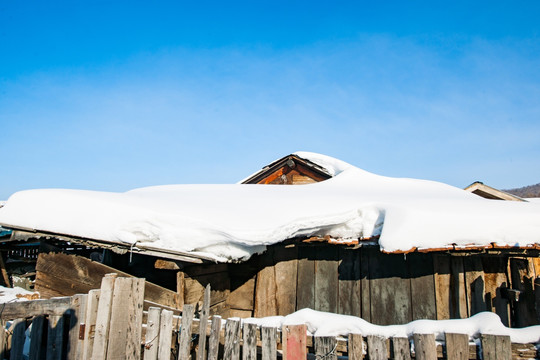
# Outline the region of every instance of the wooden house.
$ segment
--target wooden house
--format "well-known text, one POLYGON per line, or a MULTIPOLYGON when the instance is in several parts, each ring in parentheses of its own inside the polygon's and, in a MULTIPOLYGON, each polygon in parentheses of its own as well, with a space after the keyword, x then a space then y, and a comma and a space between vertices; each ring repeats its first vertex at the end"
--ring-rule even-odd
MULTIPOLYGON (((293 238, 268 247, 265 252, 242 262, 220 263, 196 254, 166 251, 159 249, 131 249, 125 244, 73 237, 50 233, 38 233, 25 229, 14 229, 11 238, 0 249, 6 254, 9 244, 25 242, 35 239, 41 252, 36 263, 36 289, 46 296, 69 295, 92 288, 106 272, 120 271, 137 276, 144 276, 154 287, 154 295, 150 302, 162 302, 171 307, 180 307, 185 303, 198 303, 202 301, 205 285, 211 284, 211 313, 225 316, 258 317, 288 314, 303 308, 358 316, 377 325, 402 324, 418 319, 440 319, 465 318, 482 311, 496 312, 506 326, 521 327, 540 323, 540 265, 538 246, 503 248, 492 245, 413 250, 407 253, 385 253, 380 251, 377 238, 343 241, 326 236, 307 238, 293 238)), ((329 179, 332 175, 321 166, 295 155, 289 155, 269 165, 242 182, 252 184, 304 184, 329 179)))

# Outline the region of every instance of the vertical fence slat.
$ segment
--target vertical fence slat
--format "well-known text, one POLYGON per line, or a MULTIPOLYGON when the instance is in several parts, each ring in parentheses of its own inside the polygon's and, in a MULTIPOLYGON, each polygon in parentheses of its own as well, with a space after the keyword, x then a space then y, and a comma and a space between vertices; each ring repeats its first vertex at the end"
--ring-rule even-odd
POLYGON ((171 355, 172 332, 173 330, 173 312, 168 310, 162 310, 161 313, 159 329, 159 336, 158 359, 170 359, 171 355))
POLYGON ((42 353, 43 333, 45 321, 45 315, 38 315, 32 320, 32 324, 30 336, 29 360, 38 360, 42 358, 42 353))
POLYGON ((225 338, 224 351, 223 360, 239 360, 240 356, 240 337, 241 329, 239 320, 228 319, 225 325, 225 338))
POLYGON ((419 334, 415 333, 413 336, 414 344, 415 348, 416 360, 437 360, 437 353, 435 339, 435 334, 419 334))
POLYGON ((148 311, 148 317, 147 321, 146 330, 144 352, 144 360, 156 360, 158 352, 159 346, 159 333, 160 325, 161 309, 156 307, 150 307, 148 311))
POLYGON ((392 346, 393 358, 396 360, 411 360, 411 352, 408 338, 400 337, 395 337, 393 338, 392 339, 392 346))
POLYGON ((199 342, 198 350, 197 355, 197 360, 206 360, 206 334, 208 322, 210 302, 210 298, 211 290, 210 284, 207 284, 204 294, 203 305, 200 316, 199 342))
POLYGON ((21 360, 23 359, 23 350, 25 339, 26 321, 23 319, 16 319, 12 324, 12 335, 11 344, 10 359, 21 360))
POLYGON ((243 337, 242 360, 257 360, 257 328, 256 324, 252 324, 246 323, 243 327, 243 337))
POLYGON ((369 335, 367 336, 368 350, 368 356, 370 360, 384 360, 388 359, 388 351, 386 339, 381 336, 369 335))
POLYGON ((283 326, 282 335, 283 350, 284 350, 286 360, 305 360, 307 356, 307 333, 307 327, 304 323, 303 325, 289 325, 283 326))
POLYGON ((221 322, 222 320, 220 316, 216 315, 212 316, 211 333, 209 338, 208 351, 208 360, 217 360, 219 351, 219 345, 221 326, 221 322))
POLYGON ((511 345, 509 336, 505 336, 485 335, 485 334, 481 336, 482 353, 484 360, 502 360, 511 359, 512 354, 511 349, 511 345))
POLYGON ((96 327, 96 322, 98 310, 98 306, 100 295, 100 289, 95 289, 89 291, 87 299, 86 310, 86 314, 84 322, 85 326, 84 331, 84 338, 82 356, 82 360, 89 360, 91 359, 96 327))
POLYGON ((188 359, 189 357, 191 346, 191 339, 192 331, 191 327, 194 315, 194 305, 185 304, 183 308, 182 314, 181 329, 179 343, 178 355, 178 359, 181 360, 188 359))
POLYGON ((320 359, 337 360, 337 356, 335 351, 337 345, 337 341, 335 337, 324 337, 316 336, 314 338, 316 357, 320 359))
POLYGON ((277 340, 278 342, 277 333, 277 329, 272 327, 261 327, 262 352, 262 360, 277 360, 277 340))
POLYGON ((469 360, 469 346, 468 335, 464 334, 446 333, 445 336, 446 353, 448 359, 463 360, 469 360))
POLYGON ((2 319, 0 319, 0 355, 4 356, 6 351, 5 352, 6 344, 6 338, 7 336, 5 326, 6 328, 6 324, 4 320, 2 319))
POLYGON ((106 358, 107 344, 109 332, 109 327, 112 301, 114 286, 116 278, 116 274, 107 274, 102 280, 96 322, 94 341, 91 360, 105 360, 106 358))
POLYGON ((49 318, 48 336, 47 341, 46 360, 61 360, 62 356, 63 337, 65 320, 64 316, 60 315, 50 315, 49 318))
POLYGON ((67 350, 67 360, 80 360, 82 357, 84 342, 84 338, 80 340, 80 328, 81 324, 84 324, 86 315, 86 308, 88 295, 84 294, 78 294, 71 297, 71 304, 69 312, 70 317, 69 330, 69 336, 67 350))
POLYGON ((351 333, 348 337, 348 356, 349 360, 362 360, 364 356, 363 355, 363 338, 361 334, 355 334, 351 333))

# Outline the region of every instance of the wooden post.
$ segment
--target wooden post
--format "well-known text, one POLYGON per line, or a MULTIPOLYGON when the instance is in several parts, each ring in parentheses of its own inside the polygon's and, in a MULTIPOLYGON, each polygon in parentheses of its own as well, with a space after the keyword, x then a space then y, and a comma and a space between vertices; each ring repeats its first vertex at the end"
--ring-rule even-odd
POLYGON ((46 356, 46 360, 61 360, 62 356, 63 337, 64 327, 64 317, 61 315, 50 315, 49 318, 49 323, 47 345, 46 356))
POLYGON ((67 360, 78 360, 82 359, 84 343, 84 338, 80 338, 81 331, 84 327, 87 307, 87 301, 88 295, 78 294, 71 297, 71 305, 68 311, 70 316, 68 345, 67 350, 67 360))
POLYGON ((392 346, 393 358, 396 360, 411 360, 411 352, 408 338, 402 337, 395 337, 393 338, 392 339, 392 346))
POLYGON ((481 339, 483 360, 510 360, 512 355, 510 337, 508 336, 499 336, 482 334, 481 339))
POLYGON ((25 339, 26 321, 21 318, 14 320, 11 328, 13 329, 12 334, 11 344, 10 359, 21 360, 23 359, 23 350, 25 339))
POLYGON ((314 338, 316 357, 322 359, 337 360, 337 356, 335 352, 337 344, 337 341, 335 337, 325 337, 315 336, 314 338))
POLYGON ((111 310, 109 337, 107 347, 107 359, 140 359, 141 349, 141 340, 144 294, 145 279, 141 278, 134 278, 118 277, 115 282, 111 310))
POLYGON ((363 338, 361 334, 354 334, 350 333, 348 337, 348 358, 351 360, 362 360, 363 358, 363 338))
POLYGON ((150 307, 148 311, 148 316, 146 330, 144 352, 144 360, 157 360, 158 351, 159 347, 159 333, 160 325, 161 309, 156 307, 150 307))
POLYGON ((182 315, 181 329, 180 334, 178 354, 178 360, 182 360, 189 359, 190 352, 191 346, 191 341, 192 329, 191 327, 194 315, 194 306, 189 304, 185 304, 183 308, 182 315))
POLYGON ((282 335, 283 351, 285 356, 285 360, 305 360, 307 356, 307 333, 307 326, 304 324, 300 325, 289 325, 283 326, 282 335))
POLYGON ((0 252, 0 270, 2 277, 2 279, 6 287, 11 287, 11 282, 9 276, 7 272, 3 258, 3 252, 0 252))
POLYGON ((243 343, 242 360, 257 360, 257 328, 256 324, 252 324, 246 323, 243 327, 243 343))
POLYGON ((463 360, 469 360, 469 337, 465 334, 445 333, 445 340, 447 359, 463 360))
POLYGON ((227 319, 225 326, 225 336, 224 353, 223 360, 239 360, 240 356, 240 337, 241 329, 239 320, 227 319))
POLYGON ((368 351, 368 356, 370 360, 384 360, 388 359, 388 352, 387 343, 385 338, 381 336, 371 335, 367 335, 368 351))
POLYGON ((97 313, 96 322, 94 341, 91 360, 105 360, 106 358, 107 344, 109 336, 109 329, 113 294, 114 286, 117 275, 115 274, 107 274, 102 280, 100 295, 97 313))
POLYGON ((272 327, 261 327, 262 352, 262 360, 277 360, 277 329, 272 327))
POLYGON ((203 304, 200 316, 199 341, 197 356, 197 360, 206 360, 206 333, 208 322, 210 302, 210 297, 211 289, 210 284, 207 284, 204 295, 203 304))
POLYGON ((170 359, 171 355, 171 348, 173 325, 173 312, 168 310, 162 310, 161 313, 159 332, 159 338, 158 359, 170 359))
POLYGON ((208 360, 218 360, 219 345, 221 326, 221 317, 217 315, 212 316, 211 333, 209 338, 208 351, 208 360))
POLYGON ((45 319, 44 315, 40 315, 35 317, 32 321, 31 333, 30 337, 31 339, 30 343, 29 356, 29 360, 38 360, 42 358, 42 354, 43 332, 44 327, 45 319))
POLYGON ((415 348, 416 360, 437 360, 437 353, 435 339, 435 334, 416 334, 416 332, 413 336, 414 344, 415 348))
POLYGON ((100 293, 100 289, 93 289, 88 294, 86 308, 86 316, 84 322, 84 337, 82 355, 82 360, 90 360, 92 355, 92 351, 93 347, 96 328, 96 323, 100 293))

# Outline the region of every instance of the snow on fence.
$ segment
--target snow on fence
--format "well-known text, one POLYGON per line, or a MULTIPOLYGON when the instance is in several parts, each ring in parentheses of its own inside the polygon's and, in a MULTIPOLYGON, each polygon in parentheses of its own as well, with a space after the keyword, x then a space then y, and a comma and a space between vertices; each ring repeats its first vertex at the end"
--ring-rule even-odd
POLYGON ((222 320, 218 315, 209 318, 210 288, 206 287, 203 305, 195 318, 196 308, 192 305, 185 305, 182 311, 153 304, 144 301, 144 279, 117 277, 114 273, 103 277, 101 290, 93 290, 84 295, 14 303, 0 304, 0 321, 5 331, 0 331, 0 359, 142 359, 146 360, 183 359, 204 360, 227 359, 251 359, 274 360, 322 359, 335 360, 339 358, 376 360, 381 359, 530 359, 539 358, 534 344, 511 344, 509 336, 482 335, 480 344, 469 343, 468 335, 446 333, 445 344, 437 344, 433 334, 414 334, 413 339, 401 338, 386 338, 370 335, 350 334, 348 338, 334 337, 317 337, 306 335, 306 325, 289 325, 282 328, 262 327, 235 319, 222 320), (6 330, 6 321, 11 322, 6 330))

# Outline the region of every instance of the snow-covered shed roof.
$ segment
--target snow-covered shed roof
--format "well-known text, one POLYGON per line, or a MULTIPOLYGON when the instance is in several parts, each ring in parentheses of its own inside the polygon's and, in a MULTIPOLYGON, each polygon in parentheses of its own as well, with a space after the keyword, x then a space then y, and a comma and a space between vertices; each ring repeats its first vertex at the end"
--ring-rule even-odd
POLYGON ((377 239, 382 250, 388 252, 400 252, 478 247, 537 247, 540 243, 540 207, 538 203, 490 201, 455 187, 441 183, 423 180, 387 177, 373 174, 337 159, 313 153, 299 152, 295 156, 309 161, 324 169, 331 177, 325 181, 299 186, 284 186, 244 184, 214 185, 170 185, 141 188, 122 193, 73 190, 32 190, 15 193, 0 210, 0 224, 7 228, 95 240, 108 244, 122 244, 129 248, 181 254, 224 261, 248 259, 252 254, 264 251, 267 245, 294 238, 327 237, 345 242, 377 239))

